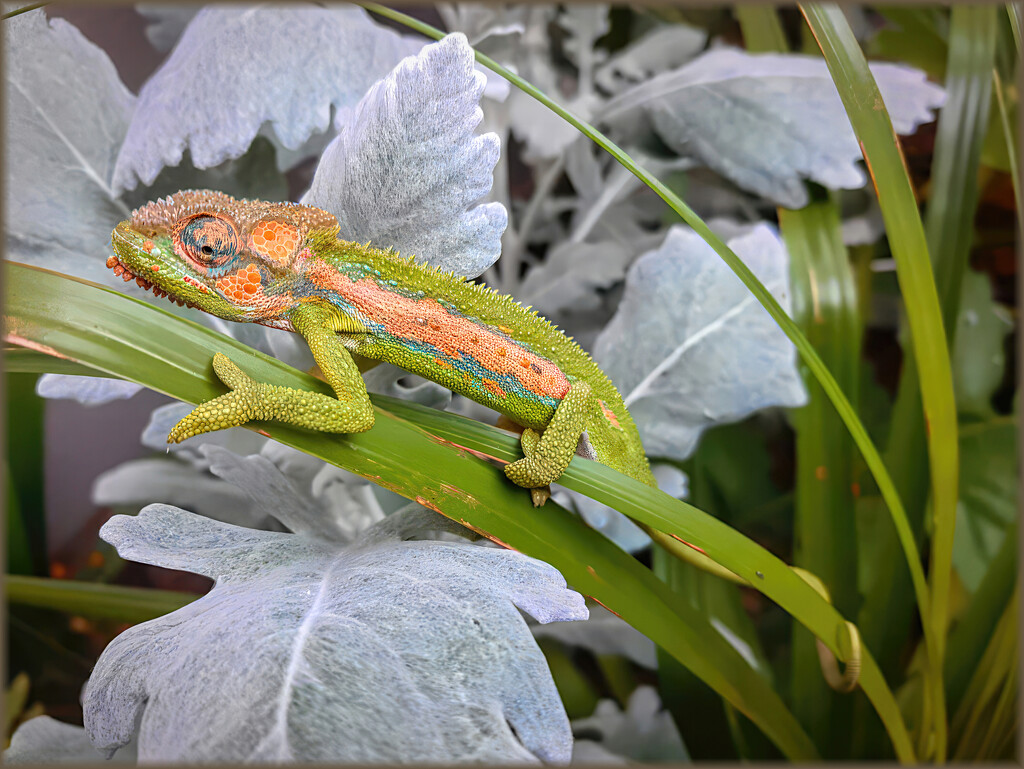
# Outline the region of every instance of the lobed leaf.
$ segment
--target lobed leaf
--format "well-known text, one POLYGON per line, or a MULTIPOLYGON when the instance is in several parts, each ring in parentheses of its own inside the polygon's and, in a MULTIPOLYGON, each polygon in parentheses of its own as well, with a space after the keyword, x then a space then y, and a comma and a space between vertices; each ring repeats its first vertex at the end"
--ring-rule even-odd
POLYGON ((39 397, 57 399, 72 399, 86 406, 100 405, 117 400, 130 398, 142 389, 140 385, 123 380, 98 377, 63 374, 44 374, 37 380, 36 393, 39 397))
POLYGON ((322 156, 311 185, 301 202, 320 207, 336 215, 344 238, 393 248, 464 276, 477 276, 493 263, 501 252, 501 235, 507 224, 507 211, 498 203, 473 204, 492 189, 492 172, 501 151, 496 134, 474 135, 483 115, 479 105, 486 78, 475 70, 473 52, 462 34, 452 34, 401 63, 365 95, 322 156))
POLYGON ((519 612, 520 608, 543 622, 586 618, 583 600, 552 567, 516 552, 435 541, 407 541, 417 530, 435 528, 434 515, 422 510, 376 526, 347 548, 303 535, 253 531, 212 521, 169 506, 151 504, 138 517, 114 516, 100 532, 124 558, 199 573, 217 579, 212 592, 174 613, 129 629, 105 648, 86 687, 83 700, 86 728, 95 746, 109 753, 128 743, 138 727, 139 761, 505 761, 567 761, 571 748, 569 724, 543 658, 519 612))
MULTIPOLYGON (((608 103, 601 115, 620 135, 638 137, 652 129, 675 153, 696 159, 742 187, 789 208, 802 208, 808 201, 804 180, 812 180, 830 188, 861 188, 867 180, 858 166, 861 150, 824 61, 819 57, 790 54, 751 54, 733 49, 717 49, 627 90, 608 103)), ((902 65, 881 63, 871 65, 898 134, 912 134, 918 125, 933 120, 933 111, 943 103, 944 91, 927 81, 924 73, 902 65)))
POLYGON ((63 19, 48 20, 41 9, 6 19, 3 25, 6 88, 4 101, 5 157, 5 257, 103 281, 111 275, 104 267, 112 227, 130 212, 117 198, 113 177, 117 151, 128 128, 135 99, 120 80, 108 56, 63 19))
MULTIPOLYGON (((84 728, 59 721, 49 716, 44 715, 32 718, 19 725, 11 738, 10 745, 3 753, 3 763, 13 765, 83 763, 97 764, 102 761, 102 754, 92 745, 84 728)), ((113 758, 114 763, 137 764, 134 745, 129 745, 113 758)))
POLYGON ((139 181, 151 185, 163 167, 179 164, 187 148, 195 167, 208 168, 244 154, 265 122, 283 146, 294 150, 313 134, 325 132, 330 127, 331 109, 349 110, 370 86, 404 56, 420 49, 421 42, 406 38, 371 21, 364 10, 350 7, 228 5, 205 6, 189 23, 170 56, 143 87, 114 170, 113 185, 116 190, 133 189, 139 181))
MULTIPOLYGON (((630 268, 620 309, 596 341, 595 358, 617 385, 639 428, 648 454, 681 460, 692 453, 703 430, 715 423, 738 420, 755 411, 769 406, 800 406, 806 397, 797 368, 795 350, 778 326, 701 237, 682 226, 672 227, 661 248, 644 255, 630 268)), ((730 240, 730 245, 784 306, 788 305, 788 257, 782 243, 767 225, 762 224, 746 235, 730 240)))

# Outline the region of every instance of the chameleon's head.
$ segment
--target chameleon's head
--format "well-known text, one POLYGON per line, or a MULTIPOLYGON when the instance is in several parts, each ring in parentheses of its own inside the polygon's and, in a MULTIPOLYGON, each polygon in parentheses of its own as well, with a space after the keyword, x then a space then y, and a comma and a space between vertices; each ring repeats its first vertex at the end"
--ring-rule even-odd
POLYGON ((296 204, 238 200, 220 192, 187 190, 141 207, 112 231, 113 252, 106 264, 127 281, 134 278, 138 284, 181 305, 187 304, 229 320, 255 322, 289 327, 282 315, 299 301, 295 293, 303 261, 311 255, 310 247, 319 239, 336 237, 338 225, 334 216, 318 208, 296 204))

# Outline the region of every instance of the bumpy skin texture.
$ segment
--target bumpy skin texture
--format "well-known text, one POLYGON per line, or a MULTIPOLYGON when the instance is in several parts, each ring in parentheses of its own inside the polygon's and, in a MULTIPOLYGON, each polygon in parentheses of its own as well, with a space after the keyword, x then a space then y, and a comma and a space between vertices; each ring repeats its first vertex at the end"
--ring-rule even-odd
POLYGON ((169 442, 255 420, 277 420, 317 430, 342 433, 365 431, 373 425, 373 410, 350 352, 398 365, 498 411, 523 427, 524 458, 505 467, 506 475, 518 485, 533 489, 535 504, 547 499, 543 488, 563 474, 577 450, 648 485, 655 485, 635 426, 613 384, 582 349, 549 322, 508 297, 397 253, 339 239, 336 218, 320 209, 295 204, 237 200, 216 191, 184 191, 139 208, 113 231, 114 254, 107 263, 119 275, 170 299, 234 321, 258 323, 301 333, 337 398, 254 382, 220 353, 214 359, 215 372, 232 391, 199 406, 171 430, 169 442))

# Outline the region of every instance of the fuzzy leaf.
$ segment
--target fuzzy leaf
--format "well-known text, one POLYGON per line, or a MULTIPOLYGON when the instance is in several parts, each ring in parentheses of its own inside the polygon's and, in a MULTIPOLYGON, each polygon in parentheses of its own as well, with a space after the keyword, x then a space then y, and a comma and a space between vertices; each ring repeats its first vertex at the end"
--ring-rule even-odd
POLYGON ((631 86, 665 70, 677 68, 698 54, 706 44, 707 34, 704 30, 677 23, 657 27, 631 43, 611 57, 595 73, 595 81, 608 93, 618 93, 631 86))
POLYGON ((600 746, 610 753, 638 762, 650 763, 657 762, 689 763, 690 758, 670 713, 664 709, 657 691, 652 686, 640 686, 631 695, 624 713, 614 701, 605 699, 599 702, 593 716, 573 721, 574 734, 596 740, 600 746))
POLYGON ((516 294, 521 303, 530 305, 546 316, 556 315, 567 310, 582 311, 593 310, 601 304, 596 289, 604 289, 621 280, 634 253, 622 245, 613 241, 603 241, 596 243, 581 243, 563 242, 552 248, 545 260, 530 270, 516 294))
MULTIPOLYGON (((860 188, 867 178, 858 165, 862 153, 823 58, 791 54, 751 54, 733 49, 712 50, 689 63, 625 91, 607 104, 602 116, 626 136, 645 130, 644 116, 662 141, 679 154, 696 159, 740 186, 792 209, 807 205, 806 178, 830 188, 860 188)), ((944 102, 944 89, 927 81, 924 73, 902 65, 878 63, 871 66, 897 133, 910 135, 920 124, 934 120, 933 111, 944 102)))
MULTIPOLYGON (((620 390, 640 430, 648 455, 683 460, 692 453, 703 430, 715 424, 740 420, 756 410, 772 406, 796 407, 807 398, 797 369, 795 348, 731 270, 699 236, 683 226, 674 226, 660 248, 639 258, 627 275, 625 292, 617 313, 596 341, 595 358, 620 390)), ((748 234, 729 240, 729 244, 784 306, 788 308, 788 256, 781 241, 768 225, 760 224, 748 234)))
MULTIPOLYGON (((11 739, 10 745, 3 753, 3 763, 12 765, 82 763, 99 764, 103 755, 94 748, 82 727, 62 722, 45 715, 29 719, 18 727, 11 739)), ((116 754, 113 762, 133 764, 137 762, 134 747, 130 745, 116 754)))
POLYGON ((101 377, 51 374, 43 374, 37 382, 36 393, 40 398, 71 399, 88 406, 100 405, 117 400, 130 398, 142 389, 140 385, 124 380, 101 377))
POLYGON ((272 447, 276 462, 263 455, 240 456, 220 446, 205 445, 200 450, 209 462, 210 472, 238 489, 250 499, 256 509, 277 519, 292 532, 304 534, 327 541, 345 543, 353 540, 358 533, 385 516, 377 502, 370 482, 345 470, 328 465, 320 460, 269 441, 266 448, 272 447), (288 469, 284 473, 278 464, 288 469))
POLYGON ((1008 312, 994 301, 988 276, 969 270, 963 276, 961 305, 957 325, 953 356, 954 389, 959 412, 981 417, 993 415, 992 396, 1003 380, 1005 365, 1004 340, 1014 327, 1008 312))
POLYGON ((1019 480, 1018 473, 1018 432, 1016 420, 1004 417, 987 422, 965 425, 961 430, 960 444, 961 466, 961 494, 957 506, 956 536, 954 542, 953 563, 964 585, 970 593, 976 590, 1004 539, 1007 527, 1018 513, 1019 480))
POLYGON ((135 99, 120 80, 108 56, 63 19, 47 20, 42 10, 35 10, 3 21, 5 68, 5 196, 6 258, 106 282, 111 274, 105 267, 112 227, 130 213, 116 197, 112 180, 115 156, 127 129, 135 99))
POLYGON ((242 490, 215 477, 206 471, 169 458, 160 457, 133 460, 122 463, 98 476, 93 484, 92 501, 97 506, 136 510, 154 501, 159 501, 179 506, 201 515, 243 526, 262 529, 280 529, 264 509, 255 506, 242 490))
POLYGON ((496 134, 473 135, 483 116, 479 103, 486 79, 474 69, 473 52, 462 34, 452 34, 400 63, 389 76, 374 86, 365 96, 322 157, 311 186, 302 201, 325 209, 338 216, 342 237, 393 248, 464 276, 478 276, 499 257, 500 239, 507 223, 507 211, 498 203, 472 205, 492 188, 492 171, 501 151, 496 134))
POLYGON ((152 504, 137 517, 114 516, 100 532, 124 558, 203 574, 217 579, 210 593, 176 613, 133 627, 115 639, 101 655, 84 694, 85 725, 95 746, 108 752, 129 741, 138 726, 139 761, 245 761, 476 762, 567 761, 571 747, 569 724, 546 666, 519 609, 543 622, 586 618, 584 602, 550 566, 512 551, 443 542, 404 540, 436 515, 423 511, 384 520, 347 548, 301 535, 240 529, 165 506, 152 504))
POLYGON ((652 641, 616 615, 600 606, 591 607, 590 617, 584 622, 563 623, 533 626, 533 635, 538 638, 553 638, 566 645, 584 648, 596 655, 620 655, 641 666, 651 670, 657 670, 656 646, 652 641))
POLYGON ((373 23, 365 11, 351 7, 226 5, 206 6, 191 20, 168 59, 143 87, 114 172, 114 187, 119 190, 134 188, 139 179, 150 185, 164 166, 178 165, 187 147, 195 167, 206 168, 243 154, 266 122, 284 147, 295 150, 312 135, 329 129, 332 109, 349 110, 370 86, 404 56, 421 48, 421 43, 373 23))
POLYGON ((145 34, 151 45, 159 52, 165 53, 171 50, 180 38, 186 28, 199 9, 198 5, 186 5, 167 3, 154 3, 144 2, 137 3, 135 7, 137 12, 148 21, 145 30, 145 34))

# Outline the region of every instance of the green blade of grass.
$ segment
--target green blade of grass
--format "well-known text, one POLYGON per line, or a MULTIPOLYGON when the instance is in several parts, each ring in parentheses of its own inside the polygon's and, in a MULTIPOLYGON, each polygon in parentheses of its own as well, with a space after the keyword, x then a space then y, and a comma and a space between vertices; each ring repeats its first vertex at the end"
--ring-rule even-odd
POLYGON ((950 635, 945 670, 947 696, 951 712, 956 712, 959 708, 971 677, 979 664, 988 640, 992 638, 994 631, 1005 608, 1009 602, 1017 581, 1017 552, 1019 547, 1018 522, 1014 521, 1007 530, 1003 543, 987 570, 983 580, 974 594, 966 611, 954 627, 950 635))
MULTIPOLYGON (((519 457, 518 441, 509 434, 465 418, 394 399, 374 396, 377 420, 373 430, 349 437, 309 432, 274 423, 256 424, 274 439, 359 474, 557 567, 574 587, 600 601, 669 651, 759 726, 789 757, 815 754, 812 744, 781 700, 707 621, 673 596, 653 574, 577 518, 550 504, 541 511, 532 507, 529 497, 481 458, 506 462, 519 457)), ((208 363, 216 351, 224 352, 257 381, 328 393, 326 384, 199 325, 85 281, 19 265, 6 266, 7 341, 68 358, 189 402, 203 401, 222 392, 208 363)), ((755 586, 818 636, 842 661, 851 657, 843 617, 782 562, 740 533, 691 506, 594 462, 575 459, 560 482, 641 522, 684 539, 755 586)), ((895 701, 871 656, 864 652, 861 685, 885 725, 901 760, 914 761, 914 754, 895 701)))
MULTIPOLYGON (((554 505, 535 510, 528 495, 507 482, 502 473, 481 458, 481 453, 507 460, 517 456, 517 440, 490 427, 500 445, 487 452, 475 451, 460 427, 473 421, 434 412, 453 426, 449 437, 407 419, 421 412, 388 410, 394 399, 375 398, 376 425, 366 434, 347 436, 310 432, 277 424, 259 425, 274 439, 359 474, 527 554, 552 563, 576 589, 594 597, 658 643, 757 724, 787 757, 809 759, 818 753, 782 700, 702 616, 671 593, 649 570, 579 519, 554 505)), ((5 306, 8 341, 56 354, 192 403, 208 399, 222 389, 209 370, 214 351, 224 352, 256 379, 295 388, 327 391, 325 384, 212 331, 144 303, 88 283, 20 265, 7 265, 5 306)), ((823 616, 819 608, 798 598, 801 613, 811 616, 821 632, 834 635, 839 618, 823 616)), ((613 489, 624 477, 605 468, 596 475, 613 489)), ((635 485, 667 499, 667 495, 631 481, 617 493, 632 498, 635 485)), ((772 576, 789 570, 782 563, 764 564, 758 566, 772 576)), ((751 551, 760 547, 733 532, 751 551)))
POLYGON ((4 592, 8 603, 49 609, 91 618, 111 619, 135 624, 156 618, 177 610, 199 598, 198 594, 67 580, 21 576, 7 574, 4 579, 4 592))
MULTIPOLYGON (((936 270, 944 319, 952 346, 963 271, 967 261, 973 232, 973 222, 978 200, 977 178, 988 113, 989 83, 994 53, 996 8, 981 6, 959 6, 954 9, 949 33, 947 103, 941 114, 936 141, 932 194, 926 214, 926 237, 936 270)), ((921 408, 920 379, 914 357, 907 356, 895 404, 890 437, 885 456, 906 506, 916 537, 922 536, 929 478, 923 464, 927 450, 924 417, 921 408)), ((865 640, 878 655, 881 668, 889 673, 897 668, 911 621, 905 576, 893 562, 898 546, 891 533, 883 530, 877 546, 880 552, 878 578, 867 593, 860 618, 865 640)))
POLYGON ((832 5, 801 5, 801 9, 823 53, 862 148, 878 196, 910 326, 915 362, 920 375, 921 397, 927 428, 928 459, 931 474, 932 530, 930 596, 919 583, 914 586, 922 611, 928 657, 927 678, 936 760, 942 763, 946 756, 946 718, 942 681, 942 672, 949 607, 949 589, 959 472, 957 425, 949 351, 943 323, 943 310, 930 263, 928 246, 912 188, 892 124, 866 60, 840 8, 832 5))
MULTIPOLYGON (((808 405, 790 412, 796 439, 796 461, 793 563, 821 577, 839 611, 852 616, 857 604, 857 557, 853 486, 855 447, 821 387, 805 369, 803 376, 808 395, 808 405)), ((856 407, 860 364, 861 332, 856 285, 842 237, 838 204, 826 194, 812 190, 812 202, 801 210, 779 209, 779 226, 790 256, 790 282, 793 299, 793 316, 856 407)), ((852 700, 831 690, 823 678, 814 637, 802 628, 794 628, 790 691, 795 713, 817 744, 827 746, 825 757, 850 757, 852 700)), ((737 9, 742 32, 748 51, 787 53, 789 49, 776 12, 772 6, 748 6, 737 9)))
MULTIPOLYGON (((796 436, 795 516, 794 525, 794 563, 822 578, 839 610, 852 615, 857 608, 857 554, 853 488, 855 447, 817 382, 805 375, 809 404, 790 413, 796 436)), ((853 277, 841 237, 838 205, 823 199, 798 211, 780 210, 780 227, 791 257, 791 281, 795 315, 847 393, 856 394, 859 380, 860 327, 853 277)), ((832 691, 822 678, 814 638, 805 632, 794 632, 791 694, 795 712, 819 744, 831 745, 830 757, 849 756, 849 729, 842 727, 850 722, 851 700, 832 691)))

